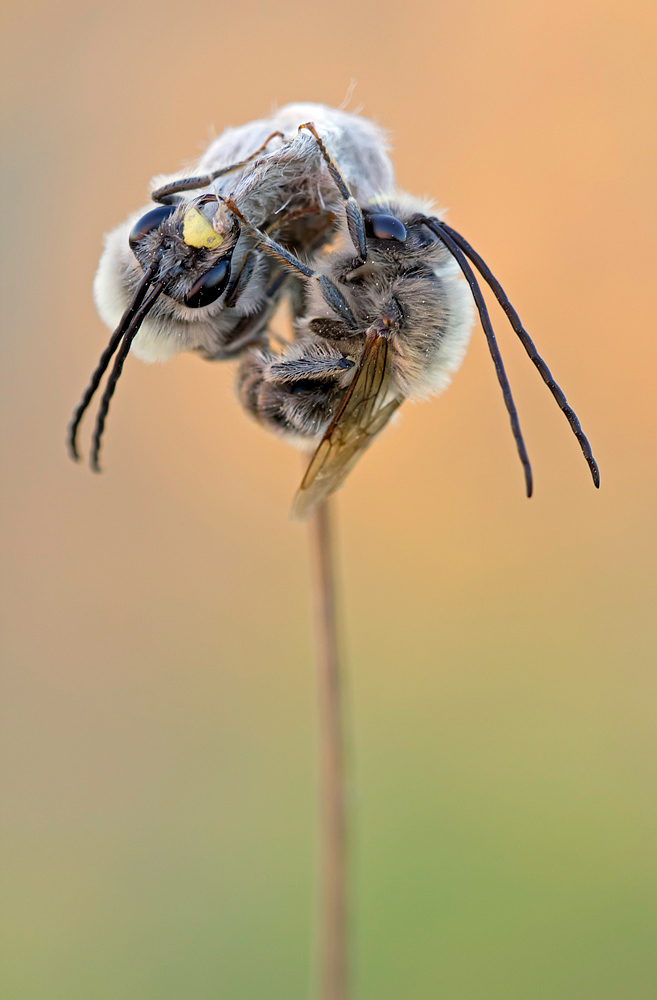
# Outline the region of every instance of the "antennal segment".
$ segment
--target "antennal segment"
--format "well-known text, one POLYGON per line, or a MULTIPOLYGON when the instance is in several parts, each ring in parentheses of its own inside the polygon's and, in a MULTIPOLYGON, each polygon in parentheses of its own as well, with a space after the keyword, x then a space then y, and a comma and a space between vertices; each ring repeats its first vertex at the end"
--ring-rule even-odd
POLYGON ((75 461, 79 461, 80 457, 77 447, 77 433, 81 420, 98 388, 102 378, 126 331, 130 326, 143 299, 155 271, 155 266, 151 266, 146 272, 135 293, 131 302, 123 314, 118 326, 102 354, 80 401, 74 412, 68 427, 66 440, 70 456, 75 461))
POLYGON ((483 259, 461 235, 445 223, 439 223, 442 231, 448 233, 455 242, 472 262, 493 292, 529 357, 539 372, 569 424, 580 445, 583 454, 589 466, 594 484, 598 489, 600 485, 600 473, 589 442, 583 431, 579 420, 575 412, 568 403, 564 393, 552 375, 548 366, 538 352, 532 339, 523 326, 518 314, 508 298, 503 288, 483 259))
POLYGON ((159 280, 151 289, 139 308, 134 315, 119 348, 103 394, 97 415, 90 459, 90 466, 94 472, 100 472, 99 457, 102 436, 104 431, 105 423, 111 400, 122 371, 124 363, 133 341, 139 330, 143 320, 163 290, 164 282, 159 280))
POLYGON ((470 287, 479 315, 482 327, 485 335, 509 416, 518 454, 524 470, 527 498, 531 497, 533 489, 533 480, 531 466, 519 423, 519 419, 508 380, 484 299, 475 275, 464 254, 451 236, 437 219, 425 218, 423 221, 441 240, 457 262, 470 287))

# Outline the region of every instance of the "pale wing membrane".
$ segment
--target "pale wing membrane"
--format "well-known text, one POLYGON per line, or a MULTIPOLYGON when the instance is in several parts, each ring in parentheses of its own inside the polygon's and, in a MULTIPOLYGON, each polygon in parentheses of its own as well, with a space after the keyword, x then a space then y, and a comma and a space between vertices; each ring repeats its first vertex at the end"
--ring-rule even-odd
POLYGON ((293 503, 292 516, 301 520, 305 519, 340 486, 361 455, 384 426, 401 403, 401 397, 386 401, 390 387, 389 340, 379 332, 369 331, 360 362, 340 408, 330 425, 312 458, 293 503))

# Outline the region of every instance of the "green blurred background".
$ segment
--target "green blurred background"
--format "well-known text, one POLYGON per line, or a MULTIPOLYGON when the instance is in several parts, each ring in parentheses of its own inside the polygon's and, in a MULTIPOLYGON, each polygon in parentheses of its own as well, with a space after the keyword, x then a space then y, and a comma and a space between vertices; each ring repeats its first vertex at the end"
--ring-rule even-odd
POLYGON ((655 876, 655 499, 656 40, 655 4, 616 0, 378 3, 27 2, 6 11, 4 49, 3 313, 4 716, 3 995, 16 1000, 304 999, 312 993, 316 896, 316 720, 305 529, 286 516, 301 469, 298 455, 248 422, 233 398, 231 368, 185 356, 161 368, 130 361, 115 400, 101 478, 67 461, 64 425, 108 336, 94 312, 90 288, 104 233, 145 201, 148 179, 194 158, 213 134, 294 99, 340 103, 356 78, 351 105, 391 129, 400 186, 436 198, 499 275, 583 420, 601 465, 603 489, 594 491, 574 438, 509 329, 497 323, 535 469, 537 495, 528 503, 499 390, 480 330, 450 391, 437 401, 407 408, 352 475, 338 502, 352 758, 354 962, 358 1000, 648 1000, 657 994, 655 876))

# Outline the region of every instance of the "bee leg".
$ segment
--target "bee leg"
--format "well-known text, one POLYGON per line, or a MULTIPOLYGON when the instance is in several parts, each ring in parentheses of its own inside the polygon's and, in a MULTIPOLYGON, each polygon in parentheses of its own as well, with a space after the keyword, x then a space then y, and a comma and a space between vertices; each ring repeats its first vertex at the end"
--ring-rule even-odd
POLYGON ((247 165, 264 152, 270 140, 276 137, 284 138, 283 132, 274 131, 260 147, 244 160, 219 168, 206 174, 178 180, 162 186, 151 193, 151 197, 153 201, 168 205, 174 200, 172 196, 180 192, 205 188, 218 178, 243 167, 247 165))
POLYGON ((323 379, 346 378, 346 385, 351 377, 344 374, 355 367, 355 362, 349 358, 327 341, 316 338, 302 338, 289 346, 285 351, 271 359, 263 373, 263 377, 267 382, 278 383, 306 382, 311 379, 319 382, 323 379))
MULTIPOLYGON (((229 284, 224 301, 224 306, 230 308, 234 306, 247 287, 254 270, 257 258, 253 249, 247 252, 238 275, 229 284)), ((307 208, 300 211, 288 212, 278 217, 266 230, 267 234, 284 226, 294 219, 311 213, 307 208)), ((317 241, 317 250, 324 241, 323 236, 321 241, 317 241)), ((298 295, 298 286, 294 292, 298 295)))
POLYGON ((231 279, 226 292, 223 304, 225 308, 233 308, 248 285, 256 264, 256 257, 254 251, 250 249, 245 256, 240 271, 235 277, 231 279))
POLYGON ((316 272, 305 264, 301 260, 247 220, 231 198, 226 199, 219 197, 240 221, 245 229, 255 237, 264 252, 288 271, 314 281, 318 284, 322 296, 331 309, 337 313, 352 330, 357 330, 357 323, 346 300, 335 284, 323 275, 316 272))
POLYGON ((330 155, 323 141, 318 134, 313 123, 309 122, 299 126, 299 131, 304 129, 310 132, 315 139, 321 154, 327 165, 329 172, 337 187, 345 203, 345 208, 348 230, 357 253, 360 263, 364 263, 367 258, 367 249, 363 216, 360 207, 348 187, 339 169, 330 155))
POLYGON ((231 332, 229 342, 225 345, 222 355, 222 359, 228 359, 236 356, 249 347, 261 345, 267 334, 267 325, 279 300, 281 291, 288 278, 288 274, 282 273, 277 276, 267 289, 265 300, 260 309, 256 312, 240 318, 231 332))
POLYGON ((343 399, 354 363, 328 344, 308 340, 296 342, 280 355, 268 351, 252 351, 240 364, 237 381, 237 394, 243 406, 253 417, 270 430, 314 442, 325 431, 343 399))

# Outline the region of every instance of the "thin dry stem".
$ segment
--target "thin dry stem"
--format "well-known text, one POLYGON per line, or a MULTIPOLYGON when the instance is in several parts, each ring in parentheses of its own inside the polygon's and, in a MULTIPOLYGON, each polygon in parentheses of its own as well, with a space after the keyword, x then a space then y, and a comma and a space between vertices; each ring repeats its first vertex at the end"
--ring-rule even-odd
POLYGON ((337 635, 336 588, 329 503, 325 502, 320 507, 310 523, 313 570, 313 588, 319 703, 320 747, 320 771, 321 908, 320 921, 321 976, 321 1000, 346 1000, 348 994, 347 973, 347 885, 343 726, 342 717, 340 668, 337 635))

